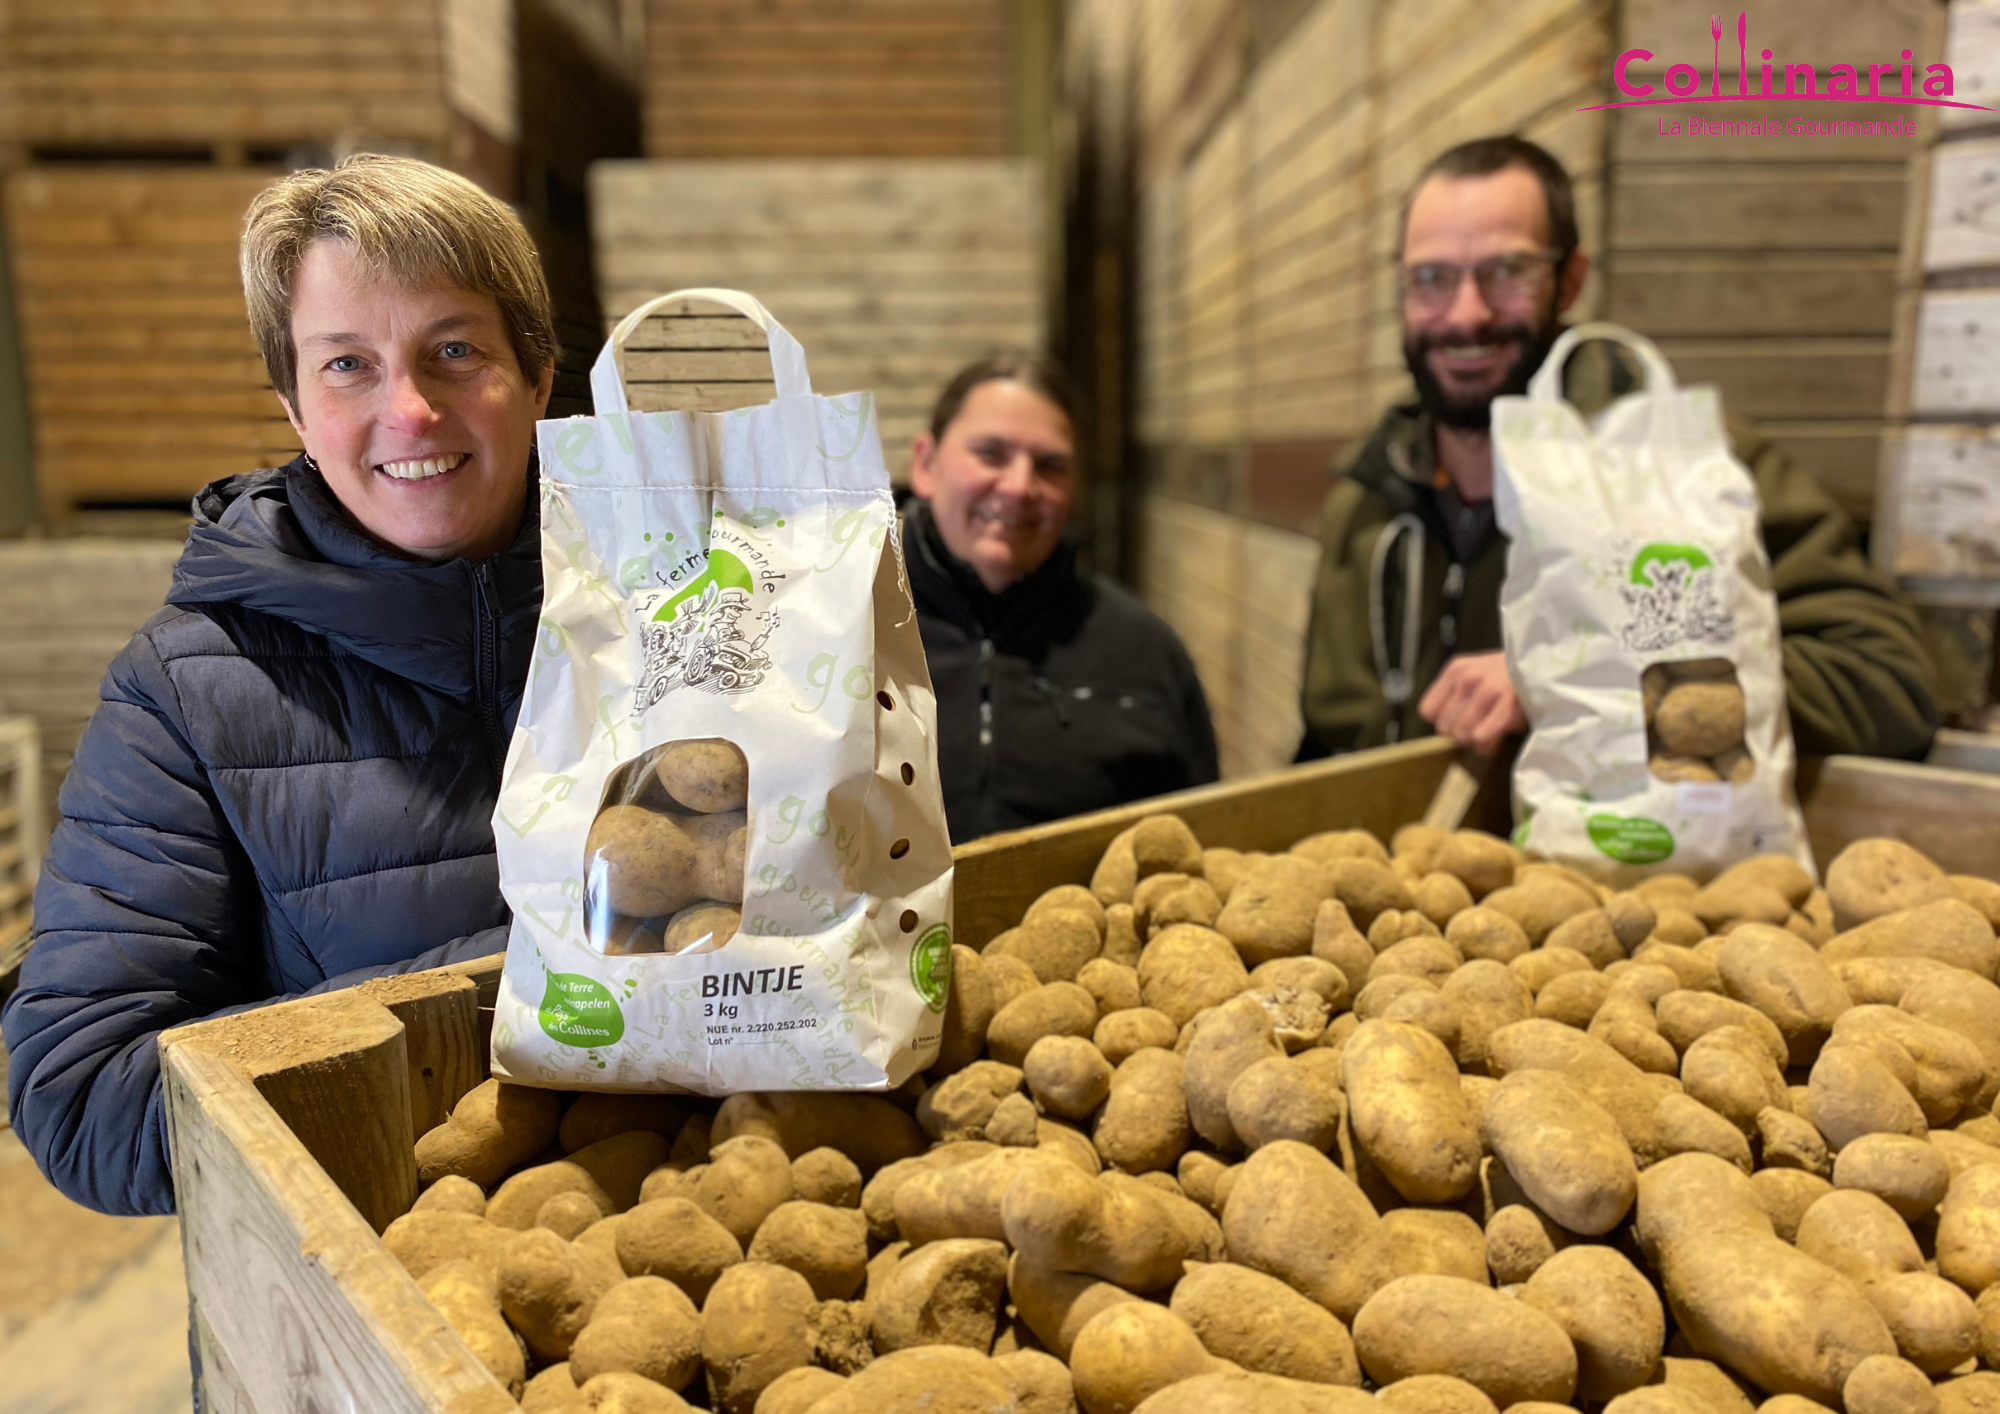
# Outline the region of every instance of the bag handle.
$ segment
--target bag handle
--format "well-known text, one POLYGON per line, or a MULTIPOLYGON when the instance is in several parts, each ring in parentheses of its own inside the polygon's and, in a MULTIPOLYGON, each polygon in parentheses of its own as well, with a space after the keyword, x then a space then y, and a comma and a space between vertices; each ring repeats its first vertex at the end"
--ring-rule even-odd
POLYGON ((1601 340, 1620 344, 1636 357, 1644 374, 1644 389, 1649 392, 1669 392, 1678 387, 1672 368, 1653 342, 1641 335, 1620 325, 1605 321, 1591 321, 1571 327, 1560 336, 1530 383, 1528 391, 1529 398, 1543 402, 1565 402, 1562 389, 1562 370, 1568 359, 1582 343, 1601 340))
POLYGON ((671 302, 686 299, 702 299, 729 307, 758 325, 767 334, 777 396, 781 398, 811 394, 812 388, 802 347, 754 296, 732 289, 699 287, 680 290, 650 298, 622 318, 613 329, 590 372, 594 414, 625 414, 629 409, 618 358, 629 338, 646 319, 671 302))

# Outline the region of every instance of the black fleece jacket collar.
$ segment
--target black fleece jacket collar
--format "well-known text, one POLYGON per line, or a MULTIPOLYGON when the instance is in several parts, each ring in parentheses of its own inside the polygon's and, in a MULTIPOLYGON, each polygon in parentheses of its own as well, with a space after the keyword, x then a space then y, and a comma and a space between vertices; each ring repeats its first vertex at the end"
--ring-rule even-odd
POLYGON ((953 555, 945 545, 927 504, 917 501, 908 512, 909 542, 916 552, 906 558, 918 600, 928 614, 950 620, 972 638, 989 638, 1002 648, 1019 648, 1024 638, 1062 637, 1064 625, 1074 630, 1089 602, 1088 586, 1077 575, 1074 547, 1065 539, 1041 567, 997 594, 987 589, 970 566, 953 555))

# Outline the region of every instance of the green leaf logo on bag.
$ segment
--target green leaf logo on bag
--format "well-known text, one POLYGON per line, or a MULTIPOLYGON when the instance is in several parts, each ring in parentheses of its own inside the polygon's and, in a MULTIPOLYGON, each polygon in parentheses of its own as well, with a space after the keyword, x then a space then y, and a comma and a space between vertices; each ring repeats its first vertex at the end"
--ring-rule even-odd
POLYGON ((1601 813, 1588 817, 1586 823, 1589 835, 1594 845, 1607 856, 1622 863, 1647 864, 1659 862, 1671 856, 1676 845, 1670 829, 1659 822, 1645 817, 1601 813))
POLYGON ((924 932, 913 946, 910 958, 911 981, 931 1011, 940 1012, 944 1010, 949 990, 950 968, 950 934, 947 926, 940 922, 924 932))
POLYGON ((1631 581, 1636 584, 1648 584, 1661 582, 1654 571, 1654 566, 1673 563, 1685 564, 1690 572, 1711 567, 1713 562, 1710 556, 1699 547, 1685 544, 1659 542, 1645 545, 1634 558, 1631 571, 1631 581))
POLYGON ((581 1048, 603 1047, 617 1043, 623 1036, 624 1022, 620 1007, 610 990, 596 980, 579 974, 545 973, 547 984, 537 1017, 543 1032, 560 1044, 581 1048))

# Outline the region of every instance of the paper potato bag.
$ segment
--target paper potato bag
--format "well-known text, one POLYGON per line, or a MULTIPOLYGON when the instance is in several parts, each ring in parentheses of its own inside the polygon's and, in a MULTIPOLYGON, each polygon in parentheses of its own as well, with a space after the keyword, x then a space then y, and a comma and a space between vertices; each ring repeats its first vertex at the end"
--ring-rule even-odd
POLYGON ((1704 878, 1747 855, 1782 851, 1813 867, 1793 784, 1795 762, 1782 669, 1779 621, 1752 478, 1731 450, 1715 389, 1680 386, 1652 343, 1613 324, 1585 324, 1562 335, 1523 397, 1498 397, 1492 407, 1496 519, 1510 542, 1501 602, 1508 666, 1531 728, 1514 772, 1517 844, 1614 882, 1657 871, 1680 871, 1704 878), (1562 366, 1579 342, 1613 339, 1634 353, 1646 383, 1589 420, 1562 396, 1562 366))
POLYGON ((642 305, 615 328, 591 375, 596 415, 539 423, 544 614, 494 819, 501 887, 514 915, 492 1033, 493 1074, 530 1085, 629 1091, 880 1089, 896 1086, 934 1057, 949 986, 952 862, 936 765, 934 700, 909 593, 870 396, 815 397, 801 348, 754 298, 732 291, 690 289, 642 305), (778 393, 771 403, 724 413, 629 413, 616 355, 635 329, 663 303, 691 297, 719 301, 767 331, 778 393))

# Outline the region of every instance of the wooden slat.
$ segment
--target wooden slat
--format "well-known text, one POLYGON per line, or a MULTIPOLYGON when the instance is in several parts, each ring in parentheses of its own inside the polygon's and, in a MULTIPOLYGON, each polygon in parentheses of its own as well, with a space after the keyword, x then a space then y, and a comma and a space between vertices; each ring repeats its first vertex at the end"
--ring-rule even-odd
POLYGON ((1991 775, 2000 775, 2000 734, 1943 728, 1937 733, 1926 759, 1926 765, 1954 770, 1973 771, 1991 775))
POLYGON ((1892 434, 1886 446, 1884 495, 1897 507, 1891 565, 1900 576, 1973 579, 2000 586, 2000 436, 1991 425, 1915 425, 1892 434))
POLYGON ((1931 197, 1924 248, 1924 265, 1927 270, 1957 270, 2000 267, 2000 140, 1947 143, 1935 151, 1931 173, 1931 197))
POLYGON ((700 0, 650 0, 643 101, 646 152, 660 158, 851 156, 901 157, 1000 156, 1007 148, 1011 122, 1007 0, 870 0, 852 5, 821 5, 812 0, 768 0, 753 10, 718 6, 700 0))
MULTIPOLYGON (((1953 68, 1957 100, 1990 108, 2000 107, 2000 10, 1990 5, 1959 3, 1951 6, 1947 44, 1942 58, 1953 68)), ((1946 130, 1990 123, 1992 114, 1970 110, 1944 110, 1941 121, 1946 130)))
POLYGON ((1961 417, 2000 416, 2000 361, 1993 356, 2000 347, 2000 290, 1970 290, 1962 291, 1927 291, 1922 298, 1912 386, 1912 411, 1920 415, 1961 417))
POLYGON ((485 1052, 479 1033, 477 986, 468 979, 448 973, 426 972, 374 979, 360 985, 359 991, 388 1010, 403 1025, 411 1114, 411 1143, 445 1120, 458 1100, 486 1077, 485 1052))
POLYGON ((1882 836, 1899 839, 1920 850, 1947 871, 2000 880, 2000 777, 1980 772, 1847 756, 1837 756, 1801 764, 1800 792, 1813 851, 1822 869, 1848 844, 1858 839, 1882 836))
POLYGON ((1846 255, 1774 256, 1763 253, 1617 256, 1609 269, 1609 317, 1658 339, 1676 336, 1888 336, 1897 262, 1891 251, 1846 255))
POLYGON ((1634 167, 1620 171, 1610 239, 1617 250, 1896 250, 1900 236, 1905 180, 1901 167, 1817 165, 1773 170, 1742 170, 1722 166, 1658 170, 1634 167))
POLYGON ((1662 339, 1658 342, 1684 384, 1713 383, 1721 389, 1726 408, 1752 418, 1825 418, 1880 415, 1884 408, 1889 364, 1888 339, 1662 339))
POLYGON ((410 1208, 417 1194, 407 1050, 402 1022, 377 1001, 359 989, 333 992, 172 1029, 161 1036, 160 1051, 218 1056, 251 1082, 363 1218, 378 1232, 410 1208))

